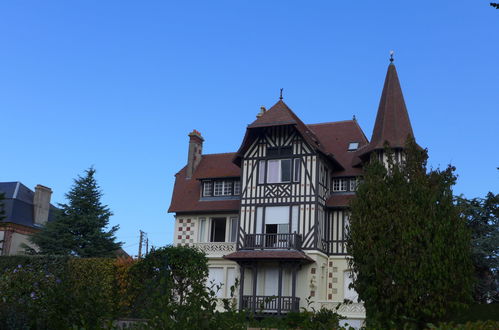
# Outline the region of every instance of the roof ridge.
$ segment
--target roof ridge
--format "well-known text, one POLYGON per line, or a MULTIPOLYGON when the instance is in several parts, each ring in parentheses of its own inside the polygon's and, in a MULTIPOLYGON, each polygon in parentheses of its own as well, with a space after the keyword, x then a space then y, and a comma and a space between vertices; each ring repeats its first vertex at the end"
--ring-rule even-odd
POLYGON ((319 123, 311 124, 305 124, 308 126, 313 126, 322 125, 333 124, 349 122, 355 122, 355 120, 343 120, 339 121, 335 121, 319 123))
POLYGON ((214 153, 206 154, 202 154, 202 156, 220 155, 232 154, 236 154, 238 152, 225 152, 223 153, 214 153))

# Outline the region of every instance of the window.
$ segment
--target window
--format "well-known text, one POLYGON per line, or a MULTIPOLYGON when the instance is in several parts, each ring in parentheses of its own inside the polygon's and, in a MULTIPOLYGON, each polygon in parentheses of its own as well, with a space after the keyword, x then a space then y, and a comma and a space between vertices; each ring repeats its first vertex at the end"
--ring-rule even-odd
POLYGON ((357 183, 357 178, 351 178, 350 181, 350 191, 356 191, 357 189, 358 181, 357 183))
POLYGON ((348 151, 352 151, 357 150, 359 146, 359 142, 351 142, 350 144, 349 142, 348 151))
POLYGON ((300 181, 301 169, 301 159, 297 158, 295 159, 294 160, 294 167, 293 180, 294 182, 298 182, 300 181))
POLYGON ((265 183, 265 173, 266 161, 264 160, 260 160, 259 163, 259 172, 258 183, 261 184, 265 183))
POLYGON ((241 182, 239 181, 234 181, 234 189, 233 194, 236 195, 240 195, 241 193, 241 182))
POLYGON ((209 184, 213 186, 213 191, 211 194, 211 186, 207 188, 207 182, 204 183, 203 190, 203 196, 207 197, 212 196, 223 196, 240 195, 240 181, 228 180, 215 180, 209 184))
POLYGON ((212 196, 213 192, 213 183, 210 181, 206 181, 204 182, 203 183, 203 196, 212 196))
POLYGON ((228 195, 232 195, 232 188, 233 182, 231 181, 224 181, 223 188, 223 195, 227 196, 228 195))
POLYGON ((347 191, 347 179, 343 178, 339 178, 341 179, 334 179, 333 182, 333 190, 334 192, 347 191))
POLYGON ((224 182, 222 181, 215 181, 214 188, 214 196, 221 196, 223 193, 223 186, 224 182))
POLYGON ((230 218, 230 234, 229 241, 232 242, 236 242, 237 236, 238 223, 238 219, 234 217, 232 218, 230 218))
POLYGON ((279 160, 269 160, 267 163, 267 183, 277 183, 290 182, 291 178, 291 159, 283 159, 279 160))
POLYGON ((226 218, 212 218, 211 221, 211 234, 210 241, 213 242, 225 242, 226 230, 226 218))
POLYGON ((267 156, 270 157, 289 156, 293 154, 293 151, 291 146, 287 146, 289 147, 275 147, 267 148, 267 156))
POLYGON ((199 223, 199 239, 198 237, 199 242, 205 242, 206 223, 206 219, 204 218, 200 218, 199 223))

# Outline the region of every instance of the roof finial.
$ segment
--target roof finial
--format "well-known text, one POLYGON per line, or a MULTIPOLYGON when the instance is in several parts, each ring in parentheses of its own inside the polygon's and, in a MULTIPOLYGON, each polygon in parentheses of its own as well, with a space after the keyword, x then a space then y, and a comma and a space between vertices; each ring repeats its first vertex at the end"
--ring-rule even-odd
POLYGON ((392 49, 390 52, 390 62, 393 63, 394 59, 393 57, 394 53, 394 52, 392 49))
POLYGON ((352 120, 355 121, 356 121, 356 117, 354 113, 352 120))
POLYGON ((280 98, 278 99, 282 100, 283 98, 283 88, 281 88, 280 91, 280 98))

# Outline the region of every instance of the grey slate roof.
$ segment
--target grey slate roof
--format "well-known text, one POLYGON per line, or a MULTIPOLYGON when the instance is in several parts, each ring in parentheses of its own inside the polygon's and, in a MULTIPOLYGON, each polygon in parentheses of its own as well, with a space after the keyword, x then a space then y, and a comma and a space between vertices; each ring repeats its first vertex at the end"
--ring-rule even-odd
MULTIPOLYGON (((33 204, 34 192, 20 182, 0 182, 0 192, 4 194, 4 200, 3 200, 6 218, 1 221, 0 222, 7 222, 37 228, 40 226, 34 224, 34 209, 33 204)), ((48 221, 54 220, 57 208, 51 204, 48 221)))

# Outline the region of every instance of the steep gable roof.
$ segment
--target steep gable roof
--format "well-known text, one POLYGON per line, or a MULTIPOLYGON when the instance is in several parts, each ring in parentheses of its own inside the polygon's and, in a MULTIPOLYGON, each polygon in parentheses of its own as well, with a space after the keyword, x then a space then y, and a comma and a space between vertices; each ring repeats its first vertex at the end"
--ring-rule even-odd
POLYGON ((334 155, 326 151, 317 137, 312 130, 308 128, 294 112, 280 99, 276 104, 266 111, 263 114, 247 127, 246 134, 234 160, 235 164, 240 165, 240 161, 246 151, 258 136, 261 128, 275 126, 290 125, 294 126, 309 146, 325 156, 335 165, 337 169, 343 169, 342 165, 336 160, 334 155))

